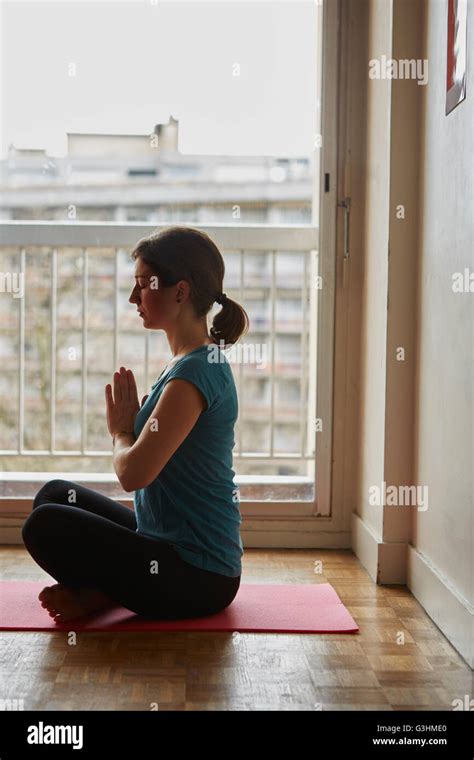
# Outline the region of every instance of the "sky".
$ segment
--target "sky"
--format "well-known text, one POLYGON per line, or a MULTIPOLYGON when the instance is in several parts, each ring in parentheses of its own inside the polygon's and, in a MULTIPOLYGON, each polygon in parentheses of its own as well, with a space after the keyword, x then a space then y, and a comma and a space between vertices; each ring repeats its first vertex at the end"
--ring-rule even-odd
POLYGON ((166 0, 52 0, 0 0, 0 151, 3 158, 11 142, 18 148, 42 148, 53 156, 66 155, 66 132, 151 134, 156 123, 166 123, 170 115, 179 120, 179 150, 185 154, 308 156, 312 151, 316 132, 317 72, 316 30, 319 10, 317 0, 166 0))

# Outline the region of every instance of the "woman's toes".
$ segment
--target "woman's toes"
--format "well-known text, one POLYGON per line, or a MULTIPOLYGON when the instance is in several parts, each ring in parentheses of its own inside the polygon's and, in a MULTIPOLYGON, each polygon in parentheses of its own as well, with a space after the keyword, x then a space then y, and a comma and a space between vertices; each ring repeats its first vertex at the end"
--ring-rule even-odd
POLYGON ((62 605, 61 603, 62 597, 60 584, 56 584, 52 586, 44 588, 40 593, 38 597, 40 600, 42 608, 46 608, 51 618, 56 618, 62 605))
POLYGON ((41 602, 41 606, 46 609, 47 609, 49 613, 52 608, 53 610, 53 604, 52 599, 49 593, 47 594, 45 593, 42 598, 41 602))
POLYGON ((49 599, 51 595, 51 591, 52 587, 44 587, 40 593, 39 592, 38 599, 41 601, 45 601, 45 602, 49 599))

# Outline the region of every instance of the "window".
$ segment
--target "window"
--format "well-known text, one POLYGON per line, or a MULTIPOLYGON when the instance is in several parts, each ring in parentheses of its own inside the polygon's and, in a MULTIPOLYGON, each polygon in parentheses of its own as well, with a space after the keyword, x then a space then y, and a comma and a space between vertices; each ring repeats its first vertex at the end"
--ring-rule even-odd
MULTIPOLYGON (((2 94, 3 111, 7 114, 1 171, 6 189, 0 210, 3 219, 51 222, 51 235, 39 247, 26 224, 23 233, 14 228, 0 254, 3 267, 23 265, 38 285, 34 319, 32 298, 25 301, 25 343, 35 354, 37 376, 23 400, 30 420, 41 421, 41 430, 29 436, 27 446, 45 449, 45 458, 23 455, 21 469, 41 468, 112 472, 103 418, 89 412, 103 402, 103 389, 118 358, 139 369, 143 384, 156 379, 169 350, 164 336, 142 334, 127 301, 134 270, 128 259, 131 225, 195 224, 212 231, 226 262, 225 292, 244 303, 252 328, 242 341, 254 349, 265 349, 265 363, 248 358, 234 365, 241 411, 235 451, 237 476, 299 476, 309 503, 307 479, 314 485, 314 437, 311 433, 316 413, 316 316, 322 307, 331 315, 330 303, 322 305, 312 283, 319 266, 319 155, 315 150, 321 82, 321 6, 316 3, 194 3, 187 6, 187 23, 183 27, 180 3, 114 5, 114 35, 110 35, 110 10, 105 4, 39 3, 30 7, 29 29, 43 28, 42 36, 31 35, 25 47, 12 43, 26 33, 20 4, 5 4, 5 65, 13 74, 11 84, 2 94), (51 62, 72 27, 77 31, 76 60, 68 61, 62 77, 51 78, 51 62), (61 312, 69 327, 60 339, 56 319, 61 312), (32 111, 27 105, 35 91, 42 91, 41 103, 32 111), (117 224, 113 233, 96 232, 102 222, 117 224), (62 356, 66 345, 77 350, 73 359, 62 356), (66 266, 70 259, 80 262, 71 275, 66 266), (63 224, 77 225, 67 237, 63 224), (174 55, 178 38, 181 56, 174 55)), ((17 387, 20 358, 18 334, 14 329, 3 338, 14 360, 6 371, 7 385, 17 387)), ((328 420, 330 377, 319 364, 328 420)), ((326 225, 325 256, 331 256, 333 230, 326 225)), ((9 469, 19 468, 13 440, 9 469)), ((10 398, 1 396, 0 407, 12 414, 10 398)), ((325 358, 330 368, 330 333, 325 338, 325 358)), ((336 26, 331 18, 327 33, 334 41, 336 26)), ((289 501, 298 502, 298 490, 291 490, 289 501)))

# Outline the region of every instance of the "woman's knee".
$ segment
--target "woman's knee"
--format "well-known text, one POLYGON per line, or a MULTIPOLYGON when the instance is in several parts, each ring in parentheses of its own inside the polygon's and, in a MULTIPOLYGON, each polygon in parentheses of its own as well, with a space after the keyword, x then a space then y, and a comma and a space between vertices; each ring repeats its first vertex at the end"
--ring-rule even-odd
POLYGON ((70 486, 69 482, 64 479, 52 479, 44 484, 37 493, 34 499, 32 507, 33 510, 39 506, 49 502, 53 503, 60 499, 67 491, 70 486))

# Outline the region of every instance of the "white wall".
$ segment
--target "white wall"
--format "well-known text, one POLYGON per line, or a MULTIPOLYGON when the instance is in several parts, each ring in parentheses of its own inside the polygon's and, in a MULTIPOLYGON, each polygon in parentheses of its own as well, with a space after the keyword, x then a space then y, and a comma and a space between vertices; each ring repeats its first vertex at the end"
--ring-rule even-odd
POLYGON ((473 401, 474 321, 474 293, 452 293, 452 274, 468 268, 474 273, 474 56, 474 2, 468 2, 467 98, 445 117, 446 44, 446 3, 438 1, 425 4, 425 58, 429 59, 430 75, 425 91, 425 116, 422 137, 420 241, 419 258, 419 323, 417 363, 416 474, 417 483, 428 485, 429 509, 416 514, 412 543, 455 594, 468 605, 474 605, 474 532, 473 445, 474 413, 473 401))

